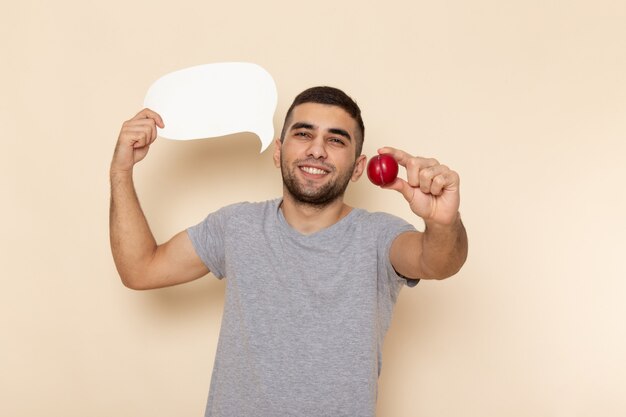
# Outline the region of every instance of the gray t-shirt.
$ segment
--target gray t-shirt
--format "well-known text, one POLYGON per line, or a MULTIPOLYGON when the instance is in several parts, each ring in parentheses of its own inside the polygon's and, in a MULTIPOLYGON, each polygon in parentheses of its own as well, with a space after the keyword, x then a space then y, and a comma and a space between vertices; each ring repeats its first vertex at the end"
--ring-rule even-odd
POLYGON ((392 240, 401 233, 416 229, 403 220, 385 213, 371 213, 355 208, 337 223, 311 235, 300 234, 287 223, 279 207, 281 199, 260 203, 240 203, 220 209, 187 231, 198 255, 217 278, 227 278, 225 306, 205 416, 271 417, 282 416, 374 416, 383 340, 390 323, 394 304, 403 284, 414 285, 419 281, 403 279, 396 274, 388 258, 392 240))

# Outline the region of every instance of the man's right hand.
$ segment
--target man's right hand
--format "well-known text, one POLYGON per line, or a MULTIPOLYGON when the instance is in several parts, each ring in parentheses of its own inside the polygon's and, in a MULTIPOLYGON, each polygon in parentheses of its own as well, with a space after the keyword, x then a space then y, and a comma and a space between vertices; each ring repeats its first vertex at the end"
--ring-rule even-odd
POLYGON ((164 128, 164 124, 160 115, 153 111, 147 108, 142 110, 130 120, 124 122, 119 135, 111 165, 111 172, 128 172, 132 171, 134 165, 145 157, 151 144, 156 140, 157 135, 157 131, 156 127, 164 128))

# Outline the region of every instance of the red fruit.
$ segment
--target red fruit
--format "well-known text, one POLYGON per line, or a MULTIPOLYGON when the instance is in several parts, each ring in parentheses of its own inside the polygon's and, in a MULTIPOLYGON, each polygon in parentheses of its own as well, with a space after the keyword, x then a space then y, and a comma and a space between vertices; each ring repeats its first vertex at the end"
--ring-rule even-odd
POLYGON ((367 174, 370 181, 376 185, 381 186, 392 183, 397 178, 398 172, 398 164, 391 154, 380 154, 371 158, 367 167, 367 174))

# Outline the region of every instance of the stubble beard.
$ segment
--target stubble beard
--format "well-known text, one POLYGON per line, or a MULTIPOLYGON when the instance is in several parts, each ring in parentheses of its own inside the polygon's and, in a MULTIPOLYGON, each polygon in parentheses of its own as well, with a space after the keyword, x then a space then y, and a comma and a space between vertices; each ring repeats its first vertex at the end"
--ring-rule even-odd
MULTIPOLYGON (((290 170, 285 166, 285 162, 281 159, 281 170, 283 181, 285 187, 296 203, 318 208, 322 208, 327 206, 343 196, 352 176, 354 164, 352 168, 333 180, 327 182, 317 188, 313 188, 313 186, 307 187, 299 182, 296 176, 296 172, 300 169, 298 165, 307 161, 298 160, 293 163, 290 170)), ((330 171, 327 175, 331 175, 335 171, 335 167, 325 164, 330 171)))

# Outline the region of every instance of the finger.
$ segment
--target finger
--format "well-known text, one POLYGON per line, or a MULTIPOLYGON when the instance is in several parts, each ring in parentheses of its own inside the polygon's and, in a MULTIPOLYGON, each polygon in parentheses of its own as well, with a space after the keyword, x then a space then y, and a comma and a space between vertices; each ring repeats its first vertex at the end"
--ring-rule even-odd
POLYGON ((148 118, 144 118, 142 119, 133 119, 126 121, 123 125, 123 126, 130 127, 142 127, 155 126, 156 122, 154 119, 148 118))
POLYGON ((155 123, 151 124, 151 132, 150 139, 148 144, 151 144, 156 140, 157 136, 156 120, 155 123))
POLYGON ((156 139, 158 134, 157 131, 157 126, 161 128, 164 128, 164 124, 160 116, 155 112, 150 111, 152 112, 152 114, 153 118, 147 119, 153 121, 151 124, 152 133, 150 143, 154 142, 156 139))
POLYGON ((424 172, 430 168, 438 166, 439 162, 436 160, 431 158, 413 157, 408 160, 406 167, 407 173, 407 180, 410 185, 414 187, 420 187, 422 184, 422 180, 424 177, 424 172))
POLYGON ((130 125, 132 126, 126 126, 123 130, 122 137, 123 141, 129 144, 134 148, 142 147, 150 144, 152 133, 153 126, 146 125, 142 125, 136 126, 130 125))
POLYGON ((379 154, 387 153, 392 155, 394 159, 398 162, 399 165, 406 167, 408 162, 413 156, 401 150, 391 147, 383 147, 378 150, 379 154))
POLYGON ((149 141, 148 136, 146 132, 134 132, 135 134, 131 136, 131 146, 136 149, 144 147, 148 145, 149 141))
MULTIPOLYGON (((420 187, 425 187, 421 190, 430 189, 432 178, 428 178, 424 176, 423 170, 438 166, 440 165, 436 159, 430 158, 425 158, 417 156, 413 156, 404 151, 391 147, 383 147, 378 150, 378 154, 385 153, 391 154, 398 163, 406 168, 407 174, 407 180, 408 184, 415 188, 420 187), (423 178, 424 184, 421 183, 423 178)), ((446 166, 445 169, 449 169, 446 166)))
POLYGON ((131 120, 150 119, 154 120, 157 125, 161 128, 164 128, 164 123, 160 115, 157 113, 151 110, 152 109, 145 108, 135 115, 131 120))
POLYGON ((458 175, 455 171, 448 170, 434 177, 431 184, 430 194, 437 196, 441 195, 445 191, 452 191, 458 189, 459 179, 458 175))
POLYGON ((437 196, 441 195, 445 191, 454 191, 458 190, 459 182, 459 177, 456 172, 451 170, 446 167, 445 169, 436 169, 430 176, 429 183, 430 181, 430 187, 427 189, 420 187, 421 190, 427 193, 437 196))
POLYGON ((149 118, 142 119, 138 119, 136 120, 132 119, 124 124, 127 129, 140 129, 144 130, 148 132, 147 136, 149 144, 155 141, 157 137, 156 120, 149 118))
MULTIPOLYGON (((431 189, 433 184, 433 180, 451 170, 445 165, 432 165, 434 166, 425 167, 419 170, 419 187, 423 193, 432 193, 431 189)), ((437 178, 437 186, 438 187, 443 178, 437 178)))

